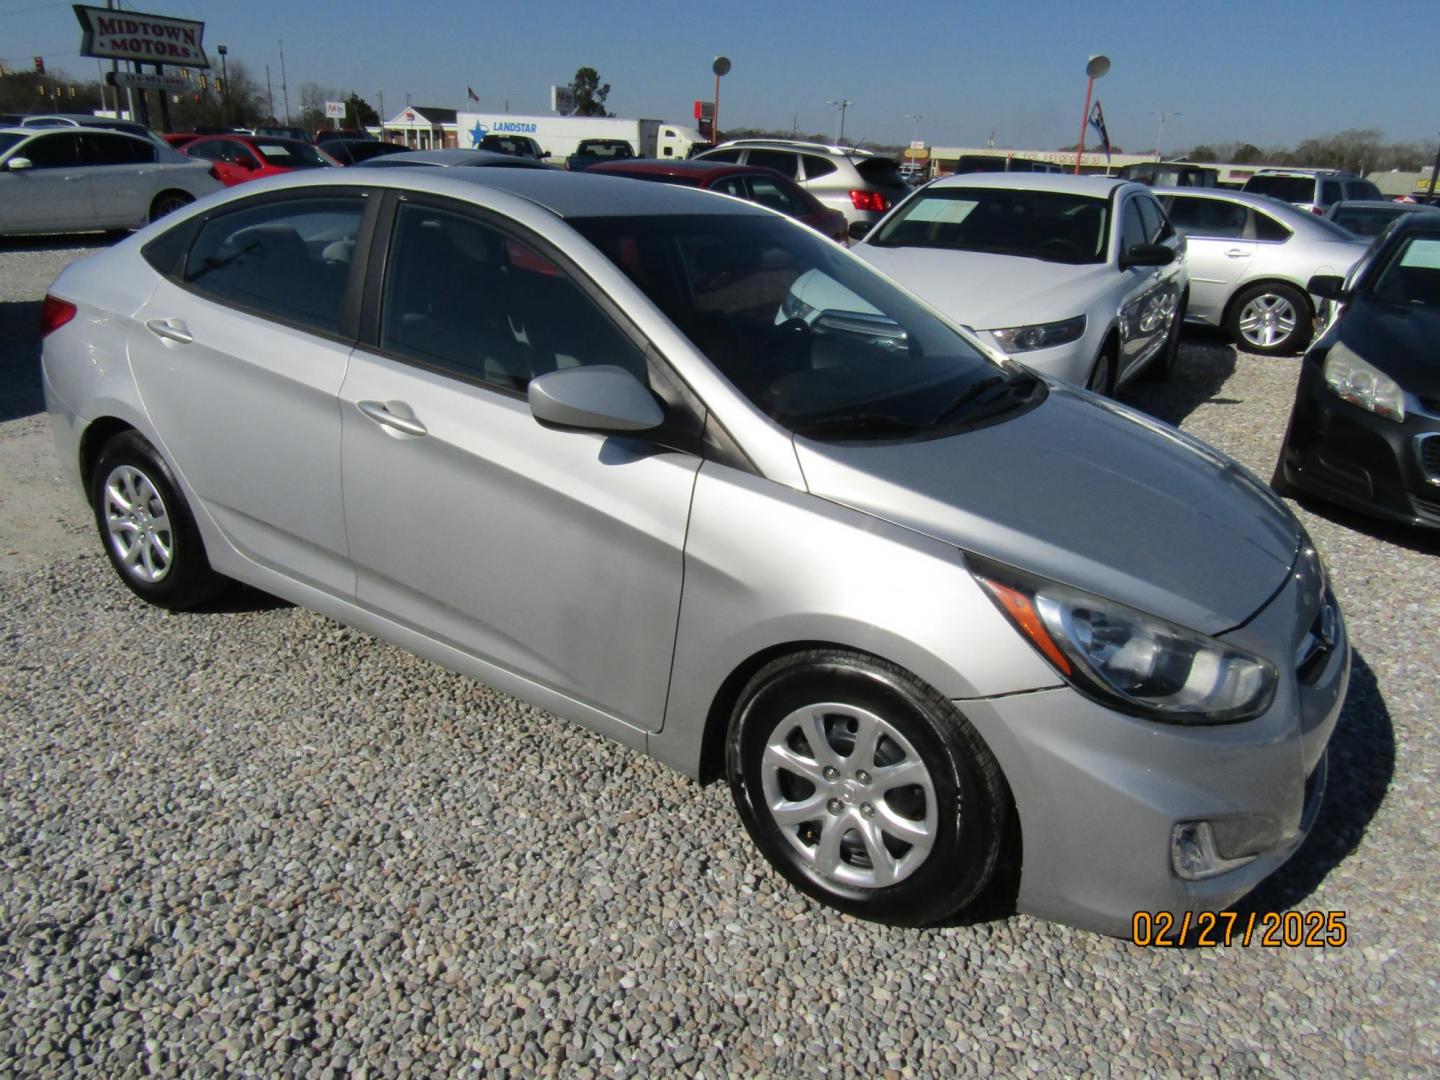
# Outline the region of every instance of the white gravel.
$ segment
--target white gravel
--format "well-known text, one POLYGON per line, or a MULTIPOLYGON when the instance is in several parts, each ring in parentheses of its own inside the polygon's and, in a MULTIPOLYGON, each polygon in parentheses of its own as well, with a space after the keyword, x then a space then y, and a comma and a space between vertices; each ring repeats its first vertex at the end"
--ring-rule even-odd
MULTIPOLYGON (((1437 539, 1330 511, 1300 510, 1330 567, 1356 643, 1356 677, 1334 746, 1331 793, 1312 839, 1252 905, 1346 911, 1351 943, 1334 950, 1150 950, 1014 915, 924 932, 881 928, 829 913, 792 893, 749 846, 722 785, 700 789, 638 755, 316 615, 243 592, 221 610, 178 616, 143 607, 111 575, 77 495, 58 487, 48 432, 24 383, 34 377, 33 303, 73 251, 12 244, 0 247, 0 466, 6 470, 0 525, 0 1073, 58 1075, 419 1075, 473 1069, 485 1075, 919 1077, 976 1074, 1287 1076, 1432 1074, 1440 1057, 1440 880, 1435 861, 1440 754, 1434 734, 1440 591, 1437 539)), ((1214 337, 1190 336, 1174 383, 1128 390, 1123 397, 1207 439, 1268 479, 1293 390, 1297 362, 1238 356, 1214 337)))

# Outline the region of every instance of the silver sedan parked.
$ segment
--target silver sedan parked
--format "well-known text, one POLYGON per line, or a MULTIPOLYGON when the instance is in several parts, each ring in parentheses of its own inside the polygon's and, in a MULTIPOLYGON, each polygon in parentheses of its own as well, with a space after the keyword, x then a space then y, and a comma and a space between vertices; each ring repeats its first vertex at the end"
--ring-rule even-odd
POLYGON ((0 235, 46 234, 133 228, 146 224, 223 187, 205 164, 187 159, 169 147, 119 131, 64 126, 51 128, 0 128, 0 235))
POLYGON ((1350 647, 1320 562, 1296 518, 1243 468, 1171 428, 1016 365, 957 329, 845 250, 769 209, 690 190, 552 170, 351 170, 254 182, 66 268, 42 305, 44 386, 61 462, 92 505, 101 541, 121 581, 142 599, 173 609, 197 605, 234 578, 330 615, 620 740, 698 778, 727 775, 740 817, 760 850, 797 889, 854 915, 909 925, 943 920, 979 895, 1005 852, 1024 849, 1019 908, 1117 934, 1137 910, 1223 908, 1268 875, 1301 844, 1322 798, 1328 742, 1345 693, 1350 647), (807 318, 777 318, 802 275, 829 277, 832 306, 807 318))
POLYGON ((1187 188, 1154 188, 1176 230, 1186 237, 1186 262, 1191 280, 1187 320, 1223 328, 1238 348, 1255 353, 1274 355, 1303 351, 1313 338, 1318 305, 1305 289, 1312 275, 1344 275, 1365 252, 1367 243, 1321 217, 1272 198, 1240 192, 1187 188))

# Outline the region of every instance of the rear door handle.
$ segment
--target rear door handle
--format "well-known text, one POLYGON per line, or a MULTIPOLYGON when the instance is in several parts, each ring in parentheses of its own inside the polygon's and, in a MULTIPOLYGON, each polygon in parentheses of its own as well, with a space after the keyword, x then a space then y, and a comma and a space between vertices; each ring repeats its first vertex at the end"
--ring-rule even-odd
POLYGON ((417 437, 427 435, 428 429, 419 420, 398 415, 390 411, 386 403, 375 401, 359 401, 356 406, 362 414, 380 425, 417 437))
POLYGON ((145 325, 157 337, 180 344, 187 344, 193 341, 193 337, 183 321, 179 319, 159 320, 148 320, 145 325))
POLYGON ((1226 256, 1233 259, 1250 257, 1252 253, 1243 249, 1230 249, 1225 252, 1226 256))

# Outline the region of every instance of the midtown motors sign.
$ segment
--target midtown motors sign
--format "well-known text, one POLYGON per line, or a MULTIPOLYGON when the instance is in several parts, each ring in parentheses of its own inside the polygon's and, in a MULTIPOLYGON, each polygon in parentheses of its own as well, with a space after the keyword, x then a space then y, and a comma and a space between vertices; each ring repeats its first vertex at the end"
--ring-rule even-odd
POLYGON ((74 5, 74 10, 84 32, 80 52, 82 56, 201 68, 211 67, 202 44, 204 23, 130 11, 123 11, 74 5))

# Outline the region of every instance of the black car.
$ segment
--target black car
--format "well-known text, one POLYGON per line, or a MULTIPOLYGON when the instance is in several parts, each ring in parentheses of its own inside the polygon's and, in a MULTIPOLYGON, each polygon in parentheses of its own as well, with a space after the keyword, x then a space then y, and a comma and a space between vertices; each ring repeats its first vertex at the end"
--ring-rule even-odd
POLYGON ((370 139, 333 139, 323 142, 323 149, 343 165, 354 165, 375 157, 408 152, 409 148, 403 145, 383 142, 370 139))
POLYGON ((1352 271, 1348 282, 1333 276, 1315 276, 1308 284, 1310 293, 1339 303, 1339 315, 1305 356, 1293 410, 1272 486, 1282 493, 1294 488, 1392 520, 1440 528, 1440 219, 1440 215, 1406 214, 1382 235, 1352 271))

